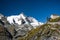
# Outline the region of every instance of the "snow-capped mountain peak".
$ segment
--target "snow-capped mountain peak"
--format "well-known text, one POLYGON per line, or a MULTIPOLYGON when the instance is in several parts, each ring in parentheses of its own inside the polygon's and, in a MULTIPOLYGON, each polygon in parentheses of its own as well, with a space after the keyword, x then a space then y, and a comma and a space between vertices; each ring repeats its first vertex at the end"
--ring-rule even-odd
POLYGON ((42 24, 42 23, 37 21, 36 19, 32 17, 28 17, 26 16, 22 13, 18 15, 15 15, 9 16, 8 15, 7 20, 10 24, 15 24, 15 23, 19 25, 25 24, 29 24, 33 26, 37 26, 42 24))
POLYGON ((22 12, 19 16, 23 18, 24 20, 26 17, 22 12))

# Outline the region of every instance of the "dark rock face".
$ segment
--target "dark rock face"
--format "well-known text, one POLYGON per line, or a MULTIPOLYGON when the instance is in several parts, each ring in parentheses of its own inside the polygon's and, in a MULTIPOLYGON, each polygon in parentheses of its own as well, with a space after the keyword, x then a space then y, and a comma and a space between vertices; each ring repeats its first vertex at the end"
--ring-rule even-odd
POLYGON ((0 40, 12 40, 12 36, 11 35, 6 29, 5 27, 4 29, 4 27, 0 25, 0 40))

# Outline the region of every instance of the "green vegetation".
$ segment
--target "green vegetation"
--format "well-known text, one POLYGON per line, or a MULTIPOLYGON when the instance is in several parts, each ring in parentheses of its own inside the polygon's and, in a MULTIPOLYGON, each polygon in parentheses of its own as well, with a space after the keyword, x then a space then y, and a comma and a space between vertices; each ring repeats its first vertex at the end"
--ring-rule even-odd
MULTIPOLYGON (((51 25, 51 24, 45 24, 41 26, 36 28, 36 29, 33 29, 28 32, 27 33, 24 37, 19 37, 17 38, 18 40, 31 40, 34 37, 34 38, 37 37, 35 40, 42 40, 42 38, 45 38, 45 37, 48 38, 51 37, 52 35, 55 35, 57 34, 60 35, 60 25, 56 24, 55 25, 51 25), (57 33, 55 34, 55 33, 57 33)), ((12 28, 14 26, 10 27, 11 30, 9 31, 12 32, 13 28, 12 28)), ((2 29, 2 28, 0 28, 0 29, 2 29)), ((1 27, 1 26, 0 26, 1 27)), ((1 30, 0 30, 1 31, 1 30)))
POLYGON ((19 40, 31 40, 32 37, 36 36, 37 37, 36 40, 42 40, 43 37, 48 37, 46 38, 50 37, 56 33, 60 35, 60 30, 59 32, 60 28, 60 25, 57 25, 56 23, 55 27, 50 24, 45 24, 40 27, 35 28, 37 29, 33 29, 27 33, 27 36, 19 38, 19 40), (54 30, 54 28, 55 28, 55 29, 54 30))

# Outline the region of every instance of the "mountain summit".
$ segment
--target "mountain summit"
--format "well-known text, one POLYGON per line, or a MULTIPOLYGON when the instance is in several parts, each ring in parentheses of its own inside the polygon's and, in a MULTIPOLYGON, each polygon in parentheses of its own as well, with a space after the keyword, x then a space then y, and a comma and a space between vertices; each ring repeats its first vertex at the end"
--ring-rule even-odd
POLYGON ((11 24, 15 24, 15 23, 19 25, 25 24, 29 24, 33 26, 38 26, 44 24, 40 22, 38 22, 35 18, 31 17, 29 17, 25 16, 22 12, 21 14, 17 15, 8 16, 7 19, 7 21, 11 24))

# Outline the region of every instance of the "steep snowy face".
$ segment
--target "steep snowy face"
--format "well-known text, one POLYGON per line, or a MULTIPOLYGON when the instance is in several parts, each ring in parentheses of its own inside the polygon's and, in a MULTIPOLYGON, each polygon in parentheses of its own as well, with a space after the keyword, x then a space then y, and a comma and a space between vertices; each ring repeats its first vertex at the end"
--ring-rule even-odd
POLYGON ((11 24, 17 23, 17 24, 21 25, 22 21, 23 18, 25 21, 25 16, 22 14, 19 15, 8 16, 7 18, 7 21, 11 24))
POLYGON ((7 20, 10 24, 14 24, 15 23, 19 25, 25 24, 29 24, 33 26, 36 26, 44 24, 40 22, 38 22, 35 18, 31 17, 29 17, 25 16, 22 12, 20 15, 15 15, 9 16, 8 15, 7 20))
POLYGON ((34 26, 42 25, 42 23, 37 21, 35 18, 31 17, 27 17, 28 19, 27 18, 28 22, 30 22, 31 25, 34 26))

